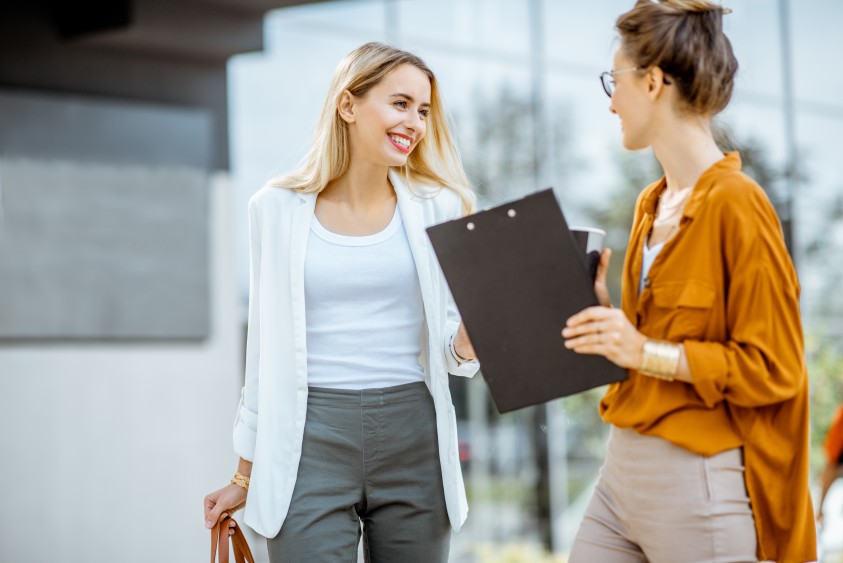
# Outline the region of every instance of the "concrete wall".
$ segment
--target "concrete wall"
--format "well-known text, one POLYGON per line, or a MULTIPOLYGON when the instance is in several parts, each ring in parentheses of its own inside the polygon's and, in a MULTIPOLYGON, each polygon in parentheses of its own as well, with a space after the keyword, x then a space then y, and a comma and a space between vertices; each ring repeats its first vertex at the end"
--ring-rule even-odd
POLYGON ((0 480, 3 484, 3 509, 0 515, 0 560, 24 563, 75 562, 95 563, 206 560, 209 540, 202 519, 203 495, 225 484, 237 463, 231 447, 231 426, 242 374, 242 317, 235 287, 232 226, 231 188, 224 174, 211 180, 211 226, 210 239, 211 318, 209 339, 200 343, 150 344, 0 345, 0 453, 0 480))
POLYGON ((203 339, 208 333, 208 181, 211 147, 212 118, 206 110, 111 99, 0 90, 0 284, 0 339, 203 339))

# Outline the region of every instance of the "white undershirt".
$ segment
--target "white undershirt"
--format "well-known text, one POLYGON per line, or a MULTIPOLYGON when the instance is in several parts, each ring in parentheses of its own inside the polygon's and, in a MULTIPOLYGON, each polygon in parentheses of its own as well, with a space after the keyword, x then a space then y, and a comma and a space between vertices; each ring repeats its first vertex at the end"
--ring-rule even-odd
POLYGON ((356 237, 339 235, 326 230, 314 216, 307 245, 305 264, 305 291, 307 342, 308 386, 344 389, 362 389, 392 386, 425 380, 419 361, 424 315, 422 298, 415 264, 398 208, 386 229, 373 235, 356 237))
POLYGON ((649 248, 646 240, 643 249, 643 257, 641 275, 639 283, 639 296, 641 292, 643 292, 645 281, 649 273, 649 271, 654 261, 664 246, 665 242, 658 243, 649 248))

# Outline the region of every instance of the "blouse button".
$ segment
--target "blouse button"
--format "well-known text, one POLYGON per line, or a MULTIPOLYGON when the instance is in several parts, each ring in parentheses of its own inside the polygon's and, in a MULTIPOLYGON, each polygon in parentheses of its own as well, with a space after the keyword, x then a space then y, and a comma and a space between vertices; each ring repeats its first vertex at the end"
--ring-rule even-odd
POLYGON ((645 278, 644 280, 644 284, 643 284, 645 288, 649 288, 651 284, 651 282, 649 278, 645 278))

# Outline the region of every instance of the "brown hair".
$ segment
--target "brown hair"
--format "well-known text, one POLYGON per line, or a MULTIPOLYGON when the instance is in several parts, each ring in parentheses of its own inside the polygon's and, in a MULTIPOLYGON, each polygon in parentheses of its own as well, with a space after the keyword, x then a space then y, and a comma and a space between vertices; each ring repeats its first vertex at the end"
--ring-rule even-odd
POLYGON ((621 49, 640 69, 658 66, 676 87, 686 109, 698 114, 709 115, 717 114, 727 106, 733 91, 734 79, 738 66, 731 44, 722 29, 722 16, 730 11, 718 4, 702 0, 638 0, 633 8, 619 17, 615 23, 621 37, 621 49))

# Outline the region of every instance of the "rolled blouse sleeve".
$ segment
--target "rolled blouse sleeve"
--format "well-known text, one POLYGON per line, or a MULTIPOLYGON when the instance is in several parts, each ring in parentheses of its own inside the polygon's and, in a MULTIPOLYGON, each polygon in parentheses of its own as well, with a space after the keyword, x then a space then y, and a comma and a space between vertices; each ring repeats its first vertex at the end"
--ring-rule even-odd
POLYGON ((771 204, 763 192, 755 186, 740 187, 717 195, 715 214, 721 218, 720 231, 727 278, 725 295, 727 330, 725 342, 703 341, 685 341, 684 345, 696 392, 709 407, 723 400, 737 406, 752 407, 770 405, 793 398, 804 385, 803 337, 799 309, 799 286, 793 266, 784 244, 781 228, 771 204))

